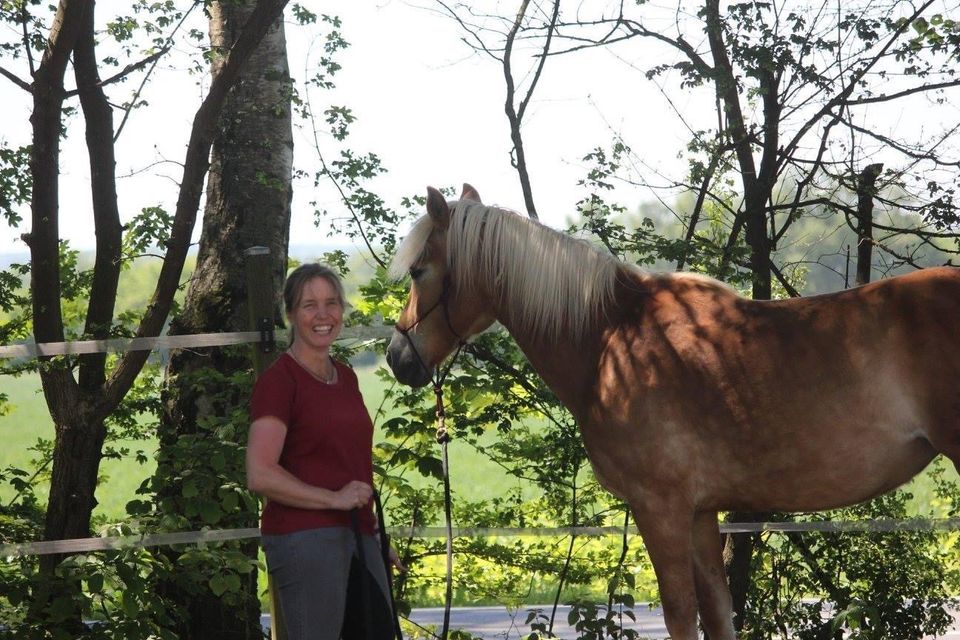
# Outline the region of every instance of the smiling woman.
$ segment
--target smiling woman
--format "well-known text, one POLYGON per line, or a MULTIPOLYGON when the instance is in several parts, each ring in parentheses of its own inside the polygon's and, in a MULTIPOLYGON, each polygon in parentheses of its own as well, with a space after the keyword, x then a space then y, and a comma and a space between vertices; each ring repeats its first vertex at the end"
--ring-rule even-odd
POLYGON ((284 293, 287 314, 293 336, 293 340, 288 352, 296 362, 312 375, 323 382, 330 384, 336 381, 337 371, 328 351, 341 330, 344 308, 344 293, 340 280, 332 271, 322 265, 308 264, 293 272, 287 282, 284 293))
POLYGON ((359 637, 349 621, 372 620, 374 638, 389 638, 392 634, 389 586, 378 543, 378 527, 372 507, 373 485, 372 451, 373 425, 360 393, 356 374, 345 364, 332 360, 329 350, 341 330, 344 305, 343 287, 337 275, 326 266, 306 263, 289 274, 284 290, 285 309, 292 331, 292 343, 288 351, 261 375, 253 390, 246 466, 248 487, 267 499, 261 522, 262 540, 269 572, 275 580, 288 639, 359 637), (367 591, 367 617, 351 614, 361 603, 353 596, 358 582, 380 586, 367 591))

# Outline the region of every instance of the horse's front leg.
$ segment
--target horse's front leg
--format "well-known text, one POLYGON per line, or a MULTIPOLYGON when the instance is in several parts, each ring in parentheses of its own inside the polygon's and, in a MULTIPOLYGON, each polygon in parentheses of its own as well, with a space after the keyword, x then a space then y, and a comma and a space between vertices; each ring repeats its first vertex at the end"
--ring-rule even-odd
POLYGON ((693 511, 680 508, 672 509, 634 509, 634 514, 657 577, 666 626, 672 640, 694 640, 698 639, 697 614, 697 599, 694 566, 693 523, 693 511))
POLYGON ((736 636, 733 623, 732 603, 723 562, 721 540, 716 512, 699 512, 695 515, 693 536, 695 552, 694 561, 695 582, 701 623, 710 640, 735 640, 736 636))

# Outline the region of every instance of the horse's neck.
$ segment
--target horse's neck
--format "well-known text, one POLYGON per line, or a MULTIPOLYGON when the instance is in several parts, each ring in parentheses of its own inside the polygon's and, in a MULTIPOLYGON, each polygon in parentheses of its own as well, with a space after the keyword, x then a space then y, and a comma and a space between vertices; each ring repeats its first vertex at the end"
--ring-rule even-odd
POLYGON ((613 299, 606 311, 605 317, 586 330, 586 335, 578 339, 573 337, 569 331, 562 331, 559 337, 547 337, 542 334, 530 332, 512 319, 503 307, 504 303, 493 292, 487 292, 485 296, 497 319, 511 334, 534 368, 561 401, 576 415, 586 410, 594 394, 600 367, 600 360, 613 329, 625 320, 635 320, 634 316, 643 308, 645 298, 650 294, 645 280, 626 268, 618 275, 614 288, 613 299))
POLYGON ((536 370, 550 389, 555 393, 558 399, 576 415, 580 414, 585 408, 585 402, 590 395, 590 389, 595 383, 598 357, 575 345, 569 339, 546 345, 541 342, 524 345, 518 338, 518 343, 536 370))
POLYGON ((498 313, 498 321, 509 331, 536 371, 561 402, 571 410, 576 417, 585 408, 585 404, 590 395, 590 390, 595 383, 600 352, 598 339, 592 337, 578 342, 567 336, 561 336, 555 339, 528 334, 512 325, 509 318, 498 313))

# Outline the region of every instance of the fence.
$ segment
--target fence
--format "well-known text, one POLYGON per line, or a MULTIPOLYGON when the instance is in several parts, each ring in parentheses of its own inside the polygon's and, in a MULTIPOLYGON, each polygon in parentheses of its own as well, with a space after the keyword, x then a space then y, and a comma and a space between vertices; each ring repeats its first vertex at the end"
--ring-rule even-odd
MULTIPOLYGON (((265 364, 264 354, 275 340, 272 302, 274 298, 268 265, 269 253, 265 247, 251 247, 245 251, 249 322, 254 331, 119 339, 93 340, 36 344, 0 345, 0 359, 29 358, 140 350, 206 348, 255 343, 260 343, 264 348, 254 350, 254 366, 259 372, 265 364)), ((260 536, 258 528, 193 531, 49 541, 0 544, 0 557, 9 558, 46 554, 87 552, 138 547, 202 543, 254 538, 260 536)), ((960 518, 933 520, 928 519, 894 520, 790 522, 720 523, 721 533, 781 532, 869 532, 951 530, 960 529, 960 518)), ((623 534, 621 527, 511 528, 454 528, 453 536, 511 536, 602 535, 623 534)), ((392 327, 345 327, 338 338, 342 341, 382 340, 392 334, 392 327)), ((405 528, 390 527, 387 532, 398 536, 445 537, 448 529, 439 527, 405 528)))
MULTIPOLYGON (((262 331, 183 335, 125 339, 93 340, 56 343, 10 345, 0 346, 0 358, 6 359, 87 354, 93 353, 186 348, 205 348, 265 342, 273 338, 262 331)), ((0 557, 8 558, 59 553, 77 553, 152 546, 206 543, 255 538, 260 536, 257 528, 223 530, 209 530, 33 542, 0 544, 0 557)), ((918 519, 903 520, 776 522, 720 523, 722 533, 790 532, 826 532, 843 533, 860 532, 943 531, 960 529, 960 518, 942 519, 918 519)), ((619 527, 498 528, 457 527, 453 531, 455 537, 493 536, 497 537, 578 535, 587 536, 620 535, 624 530, 619 527)), ((392 332, 392 327, 346 327, 338 338, 342 341, 364 341, 386 339, 392 332)), ((444 537, 447 529, 440 527, 392 527, 387 530, 394 536, 444 537)))

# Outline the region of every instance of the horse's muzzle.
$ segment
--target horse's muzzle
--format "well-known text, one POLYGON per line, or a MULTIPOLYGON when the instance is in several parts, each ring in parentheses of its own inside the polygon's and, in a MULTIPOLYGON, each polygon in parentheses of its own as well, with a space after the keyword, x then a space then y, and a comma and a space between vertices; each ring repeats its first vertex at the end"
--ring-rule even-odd
POLYGON ((395 331, 387 349, 386 360, 398 382, 416 388, 422 387, 428 384, 432 378, 432 371, 427 369, 415 349, 412 342, 407 336, 395 331))

